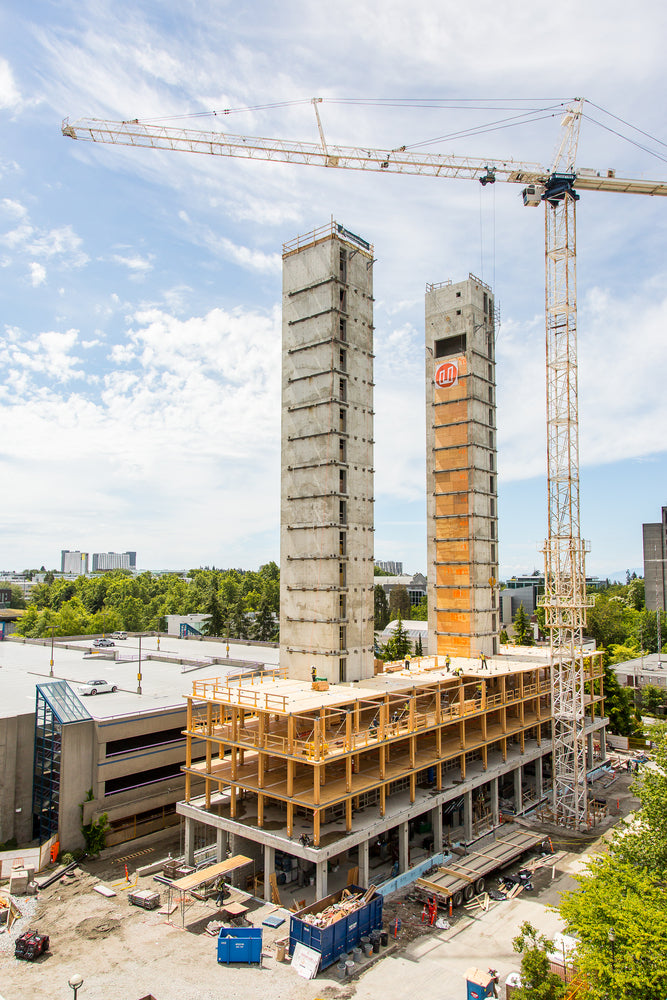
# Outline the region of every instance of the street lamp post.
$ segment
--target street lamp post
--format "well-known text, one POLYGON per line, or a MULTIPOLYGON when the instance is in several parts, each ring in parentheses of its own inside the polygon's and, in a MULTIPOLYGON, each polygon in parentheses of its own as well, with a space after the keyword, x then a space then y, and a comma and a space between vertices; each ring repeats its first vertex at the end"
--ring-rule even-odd
POLYGON ((50 671, 49 676, 52 677, 54 676, 54 638, 55 626, 49 626, 51 634, 51 646, 50 667, 50 671))
POLYGON ((141 647, 142 637, 140 633, 139 638, 139 649, 138 672, 137 678, 138 682, 137 694, 141 695, 142 693, 141 680, 142 682, 141 663, 141 647))
POLYGON ((68 979, 68 984, 73 991, 74 995, 74 1000, 77 1000, 77 995, 78 991, 83 984, 84 980, 80 974, 74 974, 68 979))

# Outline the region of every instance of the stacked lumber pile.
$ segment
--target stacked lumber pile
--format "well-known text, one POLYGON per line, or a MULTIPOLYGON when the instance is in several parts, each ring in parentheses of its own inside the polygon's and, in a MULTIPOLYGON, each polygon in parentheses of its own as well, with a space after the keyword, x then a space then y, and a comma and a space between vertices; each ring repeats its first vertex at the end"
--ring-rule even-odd
POLYGON ((306 923, 319 928, 327 928, 339 920, 362 908, 370 899, 376 891, 376 887, 371 885, 365 893, 353 893, 348 889, 344 889, 339 901, 328 906, 316 913, 306 913, 300 918, 306 923))

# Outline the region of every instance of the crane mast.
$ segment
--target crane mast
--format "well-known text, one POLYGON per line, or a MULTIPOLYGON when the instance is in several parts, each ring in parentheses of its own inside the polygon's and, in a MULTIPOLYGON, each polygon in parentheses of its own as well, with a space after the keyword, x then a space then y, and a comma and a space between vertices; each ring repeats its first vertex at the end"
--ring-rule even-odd
POLYGON ((577 171, 575 164, 583 101, 577 98, 563 115, 561 137, 552 168, 506 159, 486 159, 410 151, 404 147, 381 149, 328 145, 315 99, 313 103, 321 144, 149 125, 137 120, 118 122, 89 119, 62 123, 62 133, 67 137, 97 142, 355 170, 477 180, 485 185, 497 181, 524 185, 524 205, 545 205, 545 272, 548 526, 545 548, 545 622, 550 636, 553 731, 553 810, 557 823, 579 829, 587 823, 585 720, 585 670, 583 654, 583 635, 589 601, 586 594, 585 545, 580 536, 576 265, 576 207, 580 189, 667 197, 667 182, 615 177, 615 172, 577 171))
POLYGON ((544 621, 550 636, 551 667, 553 780, 552 803, 554 817, 560 825, 581 828, 586 824, 587 808, 583 636, 589 600, 586 593, 585 544, 580 536, 576 262, 576 206, 579 196, 574 189, 576 152, 581 116, 581 102, 574 104, 564 116, 562 139, 543 196, 545 211, 545 289, 548 527, 544 549, 545 567, 544 621))

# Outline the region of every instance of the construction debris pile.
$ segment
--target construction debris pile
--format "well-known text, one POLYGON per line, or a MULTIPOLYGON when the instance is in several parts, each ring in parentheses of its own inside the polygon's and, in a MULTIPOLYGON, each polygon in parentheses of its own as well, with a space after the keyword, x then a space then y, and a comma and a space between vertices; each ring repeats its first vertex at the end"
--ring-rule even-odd
POLYGON ((323 928, 328 927, 366 905, 377 890, 375 886, 371 885, 366 892, 354 893, 348 889, 344 889, 338 902, 333 903, 316 913, 310 912, 305 913, 299 917, 303 922, 316 927, 323 928))

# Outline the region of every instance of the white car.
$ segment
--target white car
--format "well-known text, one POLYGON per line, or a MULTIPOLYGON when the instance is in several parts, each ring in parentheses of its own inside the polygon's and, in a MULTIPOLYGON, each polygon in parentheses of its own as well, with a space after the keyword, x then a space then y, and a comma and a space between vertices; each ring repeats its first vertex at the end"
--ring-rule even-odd
POLYGON ((110 638, 120 640, 127 640, 128 636, 127 632, 123 631, 115 631, 110 634, 110 638))
POLYGON ((117 692, 117 686, 110 683, 102 678, 97 680, 91 680, 78 685, 78 690, 81 695, 95 695, 99 693, 117 692))

